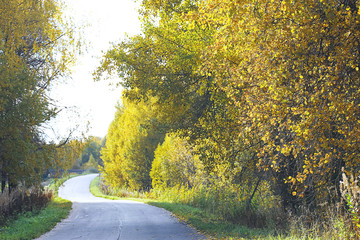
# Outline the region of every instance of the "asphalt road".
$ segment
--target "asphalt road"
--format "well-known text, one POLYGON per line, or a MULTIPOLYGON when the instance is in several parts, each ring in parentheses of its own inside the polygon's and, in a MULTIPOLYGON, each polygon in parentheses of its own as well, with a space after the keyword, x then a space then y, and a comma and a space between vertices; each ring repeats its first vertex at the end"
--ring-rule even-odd
POLYGON ((156 239, 160 240, 173 239, 177 240, 198 239, 205 239, 205 237, 198 234, 195 230, 180 222, 167 211, 163 209, 134 201, 122 200, 109 200, 95 197, 90 193, 89 188, 90 183, 98 174, 92 174, 73 178, 65 182, 63 186, 59 190, 59 197, 73 201, 73 207, 68 218, 59 223, 53 230, 38 238, 40 240, 70 240, 74 239, 99 240, 106 239, 139 240, 156 239))

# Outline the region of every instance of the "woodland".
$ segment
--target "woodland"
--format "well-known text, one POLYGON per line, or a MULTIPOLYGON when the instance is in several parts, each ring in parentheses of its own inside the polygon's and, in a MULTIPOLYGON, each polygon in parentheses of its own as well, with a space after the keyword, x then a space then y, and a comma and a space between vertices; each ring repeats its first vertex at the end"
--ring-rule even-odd
POLYGON ((102 151, 103 166, 100 170, 109 190, 120 194, 121 189, 146 192, 151 196, 202 208, 227 221, 252 227, 285 229, 291 219, 297 218, 309 228, 320 222, 319 235, 332 232, 335 239, 359 238, 359 191, 358 185, 360 145, 360 73, 360 3, 355 0, 285 0, 281 1, 225 0, 142 0, 140 10, 142 33, 116 43, 104 54, 101 64, 94 73, 95 79, 100 80, 105 76, 114 75, 122 79, 119 83, 124 89, 122 99, 108 132, 106 144, 102 151))
MULTIPOLYGON (((68 76, 70 67, 81 47, 75 27, 63 17, 61 4, 55 0, 0 0, 0 188, 3 196, 21 188, 26 189, 39 185, 48 171, 75 168, 99 168, 103 183, 109 192, 121 195, 127 192, 142 192, 148 197, 189 205, 204 210, 225 221, 254 228, 271 228, 274 235, 287 233, 292 223, 296 229, 306 229, 299 235, 306 238, 329 236, 335 239, 358 239, 360 235, 360 189, 358 185, 360 148, 360 3, 356 0, 267 0, 140 0, 141 33, 113 44, 111 49, 104 53, 101 63, 94 73, 94 78, 99 81, 110 76, 117 76, 124 91, 105 140, 92 137, 85 141, 68 138, 56 143, 45 141, 46 124, 62 110, 48 95, 51 87, 68 76)), ((0 225, 10 214, 8 205, 1 205, 0 225)), ((39 194, 38 200, 45 204, 52 197, 39 194)), ((20 197, 30 196, 26 190, 20 197)))

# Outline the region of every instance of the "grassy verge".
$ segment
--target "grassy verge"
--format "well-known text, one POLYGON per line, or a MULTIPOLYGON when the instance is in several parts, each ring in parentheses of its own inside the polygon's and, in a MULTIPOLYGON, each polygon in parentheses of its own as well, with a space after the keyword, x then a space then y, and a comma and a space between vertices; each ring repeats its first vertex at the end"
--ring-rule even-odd
POLYGON ((245 226, 237 225, 227 222, 221 219, 219 219, 215 216, 208 213, 201 209, 186 205, 175 203, 159 201, 147 200, 146 203, 155 206, 163 208, 171 212, 181 220, 184 221, 206 235, 211 236, 210 238, 215 239, 243 239, 266 238, 267 236, 271 236, 271 231, 264 229, 252 229, 245 226))
POLYGON ((100 182, 100 178, 98 177, 97 177, 93 179, 93 180, 90 184, 90 191, 94 196, 103 198, 108 199, 115 200, 124 199, 122 198, 103 194, 99 186, 100 182))
POLYGON ((27 212, 23 214, 19 214, 16 219, 10 220, 6 226, 0 227, 0 240, 9 240, 13 239, 16 240, 20 239, 24 240, 36 238, 49 231, 59 222, 63 219, 67 217, 72 207, 72 202, 62 199, 57 196, 58 188, 68 179, 75 176, 67 176, 51 183, 49 187, 51 189, 54 191, 54 197, 48 205, 48 206, 43 209, 39 211, 33 212, 27 212))
POLYGON ((149 199, 141 198, 123 197, 114 196, 110 195, 107 195, 102 192, 100 188, 100 179, 101 178, 97 177, 93 179, 93 180, 90 184, 90 191, 94 196, 112 200, 130 200, 142 202, 146 203, 150 201, 149 199))
POLYGON ((49 231, 62 219, 66 217, 71 209, 72 203, 66 200, 57 197, 52 200, 47 207, 42 210, 38 212, 28 212, 24 214, 19 215, 17 219, 8 224, 7 226, 0 229, 0 239, 24 239, 32 239, 36 238, 49 231))

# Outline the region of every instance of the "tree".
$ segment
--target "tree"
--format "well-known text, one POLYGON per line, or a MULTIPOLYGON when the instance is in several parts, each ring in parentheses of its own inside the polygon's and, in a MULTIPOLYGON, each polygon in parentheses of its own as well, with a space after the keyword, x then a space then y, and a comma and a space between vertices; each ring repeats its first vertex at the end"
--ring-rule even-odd
POLYGON ((93 157, 97 163, 101 164, 100 151, 103 146, 101 142, 102 141, 101 138, 92 136, 87 139, 86 145, 84 148, 84 149, 81 154, 81 163, 83 164, 87 163, 90 159, 90 156, 94 156, 93 157))
POLYGON ((159 143, 163 140, 167 127, 157 120, 158 112, 154 102, 158 101, 154 98, 149 98, 147 102, 143 100, 136 102, 123 98, 123 105, 118 107, 115 117, 108 130, 107 139, 105 146, 101 152, 104 166, 101 170, 104 176, 105 181, 113 187, 128 187, 137 190, 141 189, 146 190, 151 187, 151 180, 149 175, 154 157, 154 151, 159 143))
POLYGON ((258 150, 258 166, 265 170, 271 171, 283 200, 284 207, 295 211, 300 203, 314 209, 322 201, 331 199, 326 197, 328 188, 338 189, 342 167, 351 172, 358 172, 359 95, 359 57, 358 5, 357 1, 283 1, 279 2, 257 1, 202 1, 198 11, 187 14, 194 21, 207 27, 219 29, 213 36, 217 40, 203 52, 203 69, 210 71, 217 82, 242 112, 239 121, 247 132, 253 132, 263 141, 258 150))
POLYGON ((75 50, 73 34, 66 23, 62 21, 59 2, 50 0, 40 1, 30 0, 32 1, 11 0, 1 1, 0 8, 0 130, 0 174, 2 191, 4 191, 7 183, 11 189, 21 182, 30 184, 39 182, 41 174, 51 163, 50 154, 44 154, 45 151, 53 152, 55 145, 47 145, 42 134, 41 126, 57 114, 57 110, 47 95, 48 88, 58 77, 66 75, 68 65, 74 60, 73 55, 75 50))
POLYGON ((90 154, 90 156, 89 161, 84 164, 83 164, 82 168, 83 166, 83 169, 89 169, 91 168, 98 169, 98 164, 92 154, 90 154))
POLYGON ((235 177, 239 181, 250 179, 256 182, 263 178, 263 171, 257 168, 256 152, 260 142, 255 133, 249 132, 244 133, 243 125, 239 123, 240 115, 244 114, 228 95, 223 86, 218 84, 211 71, 204 63, 203 51, 214 44, 217 27, 209 27, 196 21, 196 16, 199 12, 200 1, 143 1, 142 12, 144 21, 142 34, 117 44, 105 54, 101 65, 95 75, 98 79, 105 72, 112 74, 118 74, 123 80, 122 84, 126 89, 126 96, 133 100, 149 94, 159 99, 157 108, 161 111, 163 119, 174 130, 180 129, 182 134, 189 137, 189 143, 194 145, 194 153, 199 156, 206 170, 210 173, 215 170, 218 165, 228 164, 230 169, 234 169, 236 163, 245 170, 235 177))

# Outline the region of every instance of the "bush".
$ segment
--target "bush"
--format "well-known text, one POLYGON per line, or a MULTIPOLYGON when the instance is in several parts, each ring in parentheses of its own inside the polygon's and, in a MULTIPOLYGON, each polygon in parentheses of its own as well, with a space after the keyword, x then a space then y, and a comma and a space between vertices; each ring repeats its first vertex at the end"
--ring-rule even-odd
POLYGON ((156 148, 154 160, 152 164, 152 168, 150 172, 150 176, 152 180, 152 187, 164 187, 185 186, 192 187, 201 183, 203 174, 203 166, 197 155, 194 154, 191 146, 186 139, 181 137, 176 133, 167 133, 164 142, 156 148))

